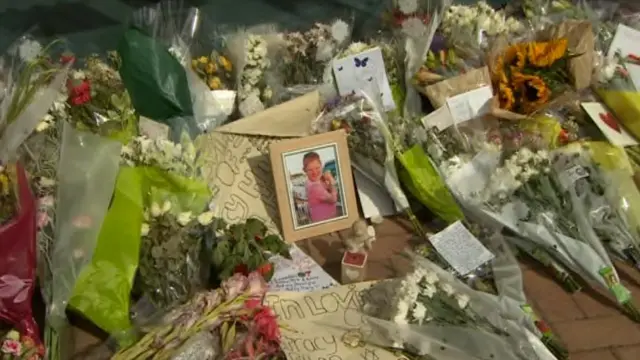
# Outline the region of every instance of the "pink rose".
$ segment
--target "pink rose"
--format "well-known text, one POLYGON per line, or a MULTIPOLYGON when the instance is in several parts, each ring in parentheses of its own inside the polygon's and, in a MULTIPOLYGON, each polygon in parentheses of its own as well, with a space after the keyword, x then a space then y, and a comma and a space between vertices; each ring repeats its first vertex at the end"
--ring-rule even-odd
POLYGON ((3 342, 2 347, 1 349, 2 353, 15 355, 16 356, 20 356, 20 355, 22 351, 22 346, 20 342, 19 341, 7 339, 3 342))
POLYGON ((268 341, 278 342, 280 339, 280 332, 276 317, 271 308, 265 306, 256 314, 253 320, 254 325, 259 333, 268 341))

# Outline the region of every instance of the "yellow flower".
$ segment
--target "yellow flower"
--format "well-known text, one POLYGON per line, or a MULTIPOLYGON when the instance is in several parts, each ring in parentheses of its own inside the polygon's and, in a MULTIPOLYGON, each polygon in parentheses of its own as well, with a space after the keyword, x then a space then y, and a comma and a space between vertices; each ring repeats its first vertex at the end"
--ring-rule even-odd
POLYGON ((513 90, 505 83, 499 83, 499 96, 500 108, 507 110, 512 110, 515 104, 515 100, 513 90))
POLYGON ((222 83, 219 77, 215 76, 210 78, 209 79, 207 83, 210 89, 213 90, 218 90, 222 88, 222 83))
POLYGON ((544 42, 533 42, 528 44, 528 55, 527 53, 528 60, 533 66, 540 67, 548 67, 566 55, 568 46, 568 41, 565 37, 560 39, 544 42))
POLYGON ((504 58, 504 65, 510 66, 513 69, 521 70, 525 67, 527 56, 527 44, 516 44, 511 46, 505 51, 504 58))
POLYGON ((198 68, 199 62, 198 64, 198 60, 192 60, 191 63, 191 65, 194 70, 198 68))
POLYGON ((5 196, 9 196, 9 192, 10 188, 9 183, 9 179, 7 175, 5 174, 0 174, 0 195, 5 196))
POLYGON ((205 66, 205 73, 209 75, 210 75, 214 74, 217 70, 217 68, 216 64, 212 62, 208 62, 205 66))
POLYGON ((202 64, 207 64, 209 62, 209 58, 205 56, 202 56, 198 58, 198 62, 202 64))
POLYGON ((224 56, 219 56, 218 59, 219 64, 222 66, 225 71, 230 72, 231 72, 233 68, 233 64, 224 56))

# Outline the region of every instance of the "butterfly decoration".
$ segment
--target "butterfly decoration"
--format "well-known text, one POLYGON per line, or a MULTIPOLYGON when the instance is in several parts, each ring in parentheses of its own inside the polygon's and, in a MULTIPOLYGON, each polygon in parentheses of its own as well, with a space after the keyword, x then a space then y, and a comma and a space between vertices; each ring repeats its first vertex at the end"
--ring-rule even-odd
POLYGON ((354 62, 356 67, 366 67, 369 60, 369 57, 365 57, 362 59, 357 58, 359 57, 354 57, 354 62))
POLYGON ((342 66, 338 67, 338 71, 342 71, 344 68, 345 67, 342 66))

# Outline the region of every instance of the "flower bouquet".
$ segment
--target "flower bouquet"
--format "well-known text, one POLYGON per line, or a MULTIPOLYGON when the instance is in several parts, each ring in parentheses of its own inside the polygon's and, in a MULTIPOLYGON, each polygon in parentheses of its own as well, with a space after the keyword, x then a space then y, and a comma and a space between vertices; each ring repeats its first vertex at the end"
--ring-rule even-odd
MULTIPOLYGON (((637 309, 633 303, 630 292, 620 283, 614 268, 600 237, 593 227, 593 221, 587 212, 589 200, 599 198, 603 184, 589 185, 591 180, 589 168, 582 167, 575 156, 567 156, 562 153, 550 154, 544 150, 532 151, 525 147, 510 155, 505 156, 504 165, 497 167, 486 181, 486 187, 477 193, 467 193, 468 200, 483 209, 488 218, 542 247, 550 254, 584 279, 608 289, 627 314, 636 321, 640 320, 637 309)), ((613 222, 620 221, 612 218, 613 222)))
POLYGON ((232 88, 233 84, 233 72, 234 68, 232 62, 225 56, 214 51, 210 55, 197 57, 196 59, 191 60, 191 68, 206 84, 210 90, 227 90, 232 88))
POLYGON ((265 25, 239 31, 229 36, 226 40, 227 51, 231 60, 236 66, 236 83, 238 94, 238 108, 241 116, 245 117, 259 112, 272 105, 273 90, 272 85, 273 79, 269 79, 267 75, 275 62, 276 57, 281 54, 285 46, 285 41, 277 33, 273 27, 265 25))
POLYGON ((442 356, 461 358, 468 357, 510 359, 535 359, 554 358, 535 335, 521 325, 526 316, 522 312, 512 319, 512 314, 503 311, 495 297, 474 291, 456 280, 433 264, 426 260, 415 260, 413 272, 400 279, 384 281, 373 286, 363 295, 363 308, 367 321, 373 327, 374 332, 369 340, 379 345, 402 349, 414 355, 435 358, 442 356))
POLYGON ((18 331, 12 330, 7 334, 5 335, 0 344, 0 359, 5 360, 37 360, 44 359, 45 355, 45 347, 41 344, 37 344, 35 339, 27 335, 21 335, 18 331))
POLYGON ((528 115, 542 108, 552 100, 569 89, 582 90, 590 84, 594 46, 594 41, 590 22, 572 22, 566 21, 539 34, 538 40, 517 42, 508 46, 496 44, 490 53, 492 82, 497 94, 497 104, 500 110, 495 114, 508 119, 518 119, 524 117, 520 114, 528 115))
POLYGON ((331 65, 331 60, 347 46, 351 35, 351 26, 340 18, 329 24, 317 23, 310 29, 304 32, 286 32, 282 34, 286 45, 283 53, 282 62, 273 68, 273 76, 277 78, 280 86, 276 86, 274 97, 277 102, 283 102, 292 96, 301 95, 314 89, 324 84, 330 85, 333 91, 333 77, 331 65))
POLYGON ((197 214, 187 211, 176 215, 171 212, 172 202, 167 200, 162 205, 154 202, 144 212, 145 221, 142 225, 141 235, 140 258, 138 268, 137 280, 134 291, 140 295, 147 296, 156 309, 169 309, 172 305, 181 303, 186 300, 204 285, 205 280, 202 275, 203 266, 200 259, 206 233, 205 227, 209 226, 213 219, 213 212, 207 211, 197 214))
POLYGON ((0 261, 0 320, 7 322, 23 335, 30 338, 39 345, 40 339, 38 328, 33 318, 31 300, 35 288, 37 252, 36 235, 36 202, 29 183, 28 176, 23 166, 19 161, 19 148, 27 137, 32 133, 55 99, 58 90, 64 83, 67 73, 66 68, 48 60, 47 57, 55 43, 43 49, 39 43, 28 38, 24 38, 12 47, 10 53, 3 63, 10 63, 14 68, 0 68, 3 95, 0 99, 0 199, 2 203, 0 207, 0 245, 5 250, 0 261))
POLYGON ((275 316, 271 309, 262 303, 266 288, 266 283, 261 275, 255 272, 246 276, 237 274, 223 282, 219 289, 198 294, 188 302, 169 312, 159 324, 143 329, 144 334, 135 344, 121 349, 111 357, 112 360, 142 358, 167 359, 171 358, 190 359, 217 358, 249 358, 264 357, 269 358, 277 355, 279 351, 280 333, 275 316), (209 341, 195 341, 200 337, 206 337, 209 341))
POLYGON ((274 255, 279 255, 291 260, 289 246, 276 234, 267 234, 267 228, 263 222, 255 218, 250 218, 243 223, 228 225, 221 219, 216 219, 215 236, 211 257, 212 263, 212 275, 216 276, 216 281, 223 281, 237 273, 247 275, 251 272, 257 272, 263 276, 268 283, 274 272, 273 264, 268 260, 274 255))

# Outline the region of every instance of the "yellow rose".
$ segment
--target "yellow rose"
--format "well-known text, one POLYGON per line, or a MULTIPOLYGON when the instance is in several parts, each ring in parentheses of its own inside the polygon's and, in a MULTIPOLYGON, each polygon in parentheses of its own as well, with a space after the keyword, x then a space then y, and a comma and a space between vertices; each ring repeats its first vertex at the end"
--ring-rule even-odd
POLYGON ((198 58, 198 62, 202 64, 207 64, 209 62, 209 58, 205 56, 202 56, 198 58))
POLYGON ((209 75, 210 75, 214 74, 217 70, 217 68, 216 64, 212 62, 208 62, 205 66, 205 73, 209 75))

